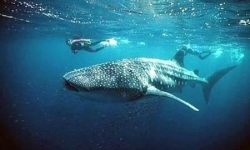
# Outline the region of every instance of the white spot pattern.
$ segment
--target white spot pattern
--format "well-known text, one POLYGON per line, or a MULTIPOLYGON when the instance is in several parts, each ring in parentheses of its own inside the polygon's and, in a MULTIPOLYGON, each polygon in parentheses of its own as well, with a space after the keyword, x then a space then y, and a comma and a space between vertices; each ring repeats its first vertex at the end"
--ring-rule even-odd
POLYGON ((194 72, 181 67, 172 61, 166 61, 157 59, 141 58, 136 58, 134 59, 126 59, 109 62, 88 67, 80 69, 75 70, 64 75, 64 79, 70 83, 73 86, 81 90, 82 89, 94 90, 97 89, 111 89, 119 91, 124 95, 132 97, 137 97, 143 95, 146 91, 146 89, 149 84, 154 86, 159 89, 164 91, 168 91, 180 90, 184 86, 186 82, 193 81, 202 82, 206 82, 203 78, 199 78, 194 72))

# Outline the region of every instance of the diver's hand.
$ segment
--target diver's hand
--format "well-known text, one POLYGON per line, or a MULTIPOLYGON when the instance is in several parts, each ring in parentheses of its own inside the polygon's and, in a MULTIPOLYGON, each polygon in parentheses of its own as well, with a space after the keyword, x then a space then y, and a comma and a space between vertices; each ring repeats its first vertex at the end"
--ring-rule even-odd
POLYGON ((79 52, 76 50, 72 50, 72 53, 77 54, 79 52))

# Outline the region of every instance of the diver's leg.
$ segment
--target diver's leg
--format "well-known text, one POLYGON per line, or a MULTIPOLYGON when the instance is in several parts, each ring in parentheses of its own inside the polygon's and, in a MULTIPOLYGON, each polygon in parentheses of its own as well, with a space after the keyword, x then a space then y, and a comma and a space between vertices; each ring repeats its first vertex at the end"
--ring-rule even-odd
POLYGON ((208 54, 213 53, 216 51, 214 50, 215 51, 209 50, 205 51, 200 52, 203 54, 208 53, 208 54))
POLYGON ((101 50, 105 48, 107 46, 103 46, 95 49, 96 52, 101 50))
POLYGON ((105 41, 107 40, 100 40, 95 42, 94 42, 89 45, 92 46, 93 46, 105 41))
POLYGON ((208 50, 208 51, 202 51, 201 54, 199 56, 199 58, 203 60, 206 59, 208 56, 210 56, 212 53, 216 52, 216 50, 213 51, 212 50, 208 50), (202 56, 202 54, 206 54, 206 55, 202 56), (207 53, 207 54, 206 53, 207 53))
POLYGON ((87 47, 84 49, 90 52, 95 52, 99 51, 107 46, 102 46, 104 47, 100 47, 95 49, 90 47, 87 47))
POLYGON ((202 61, 203 60, 205 59, 213 53, 214 52, 211 52, 203 56, 200 54, 199 57, 202 61))
POLYGON ((84 47, 84 51, 85 50, 89 52, 96 52, 95 49, 94 49, 90 47, 84 47))

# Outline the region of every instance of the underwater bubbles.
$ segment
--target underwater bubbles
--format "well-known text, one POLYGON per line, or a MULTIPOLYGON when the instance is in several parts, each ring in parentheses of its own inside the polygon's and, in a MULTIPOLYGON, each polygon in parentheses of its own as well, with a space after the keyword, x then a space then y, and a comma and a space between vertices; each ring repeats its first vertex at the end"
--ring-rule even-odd
POLYGON ((101 42, 102 45, 109 46, 117 46, 117 41, 113 38, 109 39, 106 39, 108 40, 101 42))
POLYGON ((213 54, 214 57, 217 58, 221 56, 223 52, 222 49, 217 49, 213 54))
POLYGON ((244 54, 242 49, 231 49, 230 53, 231 51, 231 60, 232 62, 241 63, 245 55, 244 54))
POLYGON ((115 46, 117 45, 117 41, 113 38, 109 39, 109 41, 110 45, 115 46))
POLYGON ((240 47, 236 45, 221 45, 211 48, 215 50, 215 52, 213 54, 214 58, 218 58, 223 56, 224 55, 229 55, 230 57, 231 62, 236 63, 241 63, 245 55, 244 54, 244 48, 240 47))

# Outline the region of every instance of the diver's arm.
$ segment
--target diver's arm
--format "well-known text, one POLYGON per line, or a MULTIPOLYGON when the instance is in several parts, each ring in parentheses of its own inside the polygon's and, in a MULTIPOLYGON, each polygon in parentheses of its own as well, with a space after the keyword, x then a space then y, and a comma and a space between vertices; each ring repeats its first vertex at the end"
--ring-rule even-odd
POLYGON ((72 50, 72 53, 77 54, 79 52, 76 50, 72 50))

